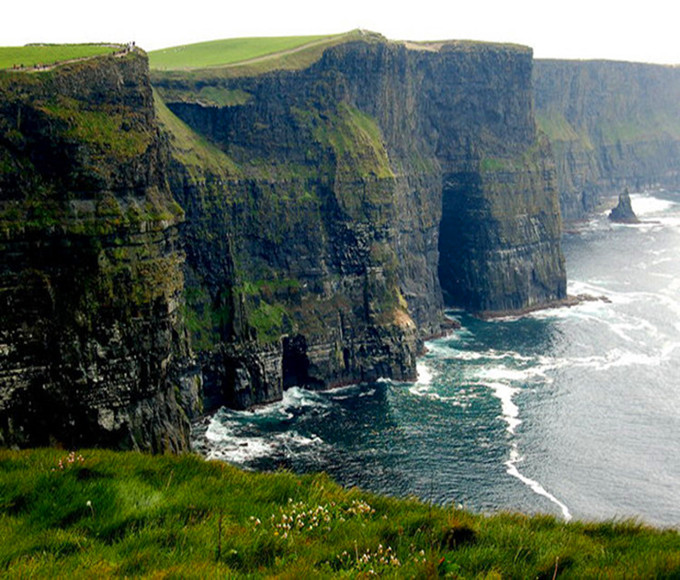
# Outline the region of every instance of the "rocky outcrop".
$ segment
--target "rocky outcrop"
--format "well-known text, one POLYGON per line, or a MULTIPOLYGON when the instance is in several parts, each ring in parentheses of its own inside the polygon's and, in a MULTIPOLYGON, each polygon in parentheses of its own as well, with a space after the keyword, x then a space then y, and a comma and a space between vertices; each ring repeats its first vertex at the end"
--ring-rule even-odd
POLYGON ((619 194, 617 206, 612 209, 608 216, 609 220, 619 223, 639 223, 639 220, 633 210, 629 193, 627 189, 619 194))
POLYGON ((676 187, 680 182, 680 72, 677 67, 624 62, 537 60, 534 67, 534 84, 536 115, 539 126, 549 137, 556 162, 563 219, 580 219, 593 209, 604 196, 618 192, 627 187, 639 190, 649 187, 676 187))
POLYGON ((177 399, 181 392, 188 404, 196 404, 198 380, 187 372, 188 343, 179 311, 184 285, 178 227, 184 213, 173 200, 166 185, 162 147, 154 113, 146 59, 137 53, 122 57, 99 58, 37 73, 3 73, 0 77, 0 361, 0 445, 8 446, 61 445, 65 447, 100 445, 162 452, 188 449, 189 422, 177 399))

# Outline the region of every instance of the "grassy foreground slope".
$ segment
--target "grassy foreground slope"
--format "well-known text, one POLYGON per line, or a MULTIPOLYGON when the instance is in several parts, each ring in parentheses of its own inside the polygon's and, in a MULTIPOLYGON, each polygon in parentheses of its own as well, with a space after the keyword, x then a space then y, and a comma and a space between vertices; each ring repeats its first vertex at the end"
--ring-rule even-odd
POLYGON ((194 455, 153 457, 135 453, 91 451, 69 454, 56 450, 6 451, 0 451, 0 574, 11 577, 102 577, 119 576, 190 577, 363 577, 377 575, 388 577, 530 578, 595 577, 627 578, 676 577, 680 574, 680 536, 676 531, 651 529, 634 523, 564 524, 552 518, 502 514, 486 517, 448 508, 432 507, 414 500, 398 500, 341 488, 324 475, 298 477, 288 473, 247 473, 222 463, 205 461, 194 455))
POLYGON ((111 53, 120 49, 122 45, 98 44, 36 44, 17 47, 0 47, 0 69, 10 69, 16 66, 21 67, 32 67, 38 65, 49 65, 70 60, 92 57, 111 53))

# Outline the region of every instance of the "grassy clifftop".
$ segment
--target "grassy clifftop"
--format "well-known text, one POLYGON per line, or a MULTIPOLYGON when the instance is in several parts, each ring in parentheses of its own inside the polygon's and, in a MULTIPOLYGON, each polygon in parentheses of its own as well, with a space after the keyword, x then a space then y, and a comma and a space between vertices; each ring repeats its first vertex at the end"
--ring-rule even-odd
POLYGON ((10 69, 14 67, 33 67, 38 65, 49 66, 57 63, 108 54, 121 49, 123 45, 103 44, 32 44, 18 47, 0 47, 0 69, 10 69))
POLYGON ((289 473, 248 473, 218 462, 209 462, 192 455, 150 457, 142 454, 95 451, 67 454, 54 449, 19 452, 0 451, 0 569, 9 577, 88 577, 135 576, 172 577, 404 577, 509 578, 676 577, 680 572, 680 536, 676 531, 651 529, 634 523, 562 523, 551 517, 502 514, 486 517, 451 508, 432 507, 414 500, 399 500, 341 488, 324 475, 296 476, 289 473))
POLYGON ((150 52, 150 66, 155 69, 194 69, 228 65, 256 58, 275 55, 284 52, 301 49, 313 44, 326 43, 336 36, 321 36, 262 37, 226 39, 173 47, 150 52))
POLYGON ((260 74, 273 70, 298 70, 309 66, 320 58, 324 50, 336 45, 360 39, 365 40, 370 37, 381 37, 377 34, 357 30, 346 33, 333 35, 283 37, 244 38, 219 40, 175 47, 149 52, 149 61, 152 71, 164 72, 166 76, 173 71, 181 71, 185 74, 190 71, 200 71, 200 77, 211 76, 230 77, 260 74))

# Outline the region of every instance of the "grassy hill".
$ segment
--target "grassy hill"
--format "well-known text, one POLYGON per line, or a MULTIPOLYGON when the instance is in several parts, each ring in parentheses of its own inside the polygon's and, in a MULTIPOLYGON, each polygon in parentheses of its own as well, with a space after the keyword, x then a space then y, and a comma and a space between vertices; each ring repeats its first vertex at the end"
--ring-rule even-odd
POLYGON ((393 577, 426 578, 442 576, 461 578, 660 578, 680 576, 680 536, 676 531, 651 529, 634 523, 563 523, 551 517, 502 514, 486 517, 451 508, 434 507, 414 500, 399 500, 341 488, 324 475, 296 476, 289 473, 248 473, 222 463, 205 461, 194 455, 150 457, 142 454, 87 450, 69 454, 58 450, 4 451, 0 451, 0 572, 7 577, 72 577, 151 576, 160 578, 223 577, 393 577))
POLYGON ((185 78, 187 74, 196 73, 202 78, 209 76, 233 76, 259 74, 276 69, 294 70, 307 67, 320 58, 324 50, 332 46, 359 39, 385 39, 378 34, 356 30, 344 34, 320 36, 274 37, 227 39, 157 50, 149 53, 150 68, 157 74, 162 74, 165 78, 172 77, 174 72, 185 78))
POLYGON ((101 44, 37 44, 18 47, 0 47, 0 69, 11 69, 16 66, 31 67, 38 65, 49 65, 70 60, 92 57, 111 53, 120 49, 121 45, 101 44))
POLYGON ((297 37, 259 37, 218 40, 174 47, 149 52, 150 66, 155 69, 184 69, 203 68, 228 65, 243 61, 297 49, 315 43, 333 38, 332 36, 299 36, 297 37))

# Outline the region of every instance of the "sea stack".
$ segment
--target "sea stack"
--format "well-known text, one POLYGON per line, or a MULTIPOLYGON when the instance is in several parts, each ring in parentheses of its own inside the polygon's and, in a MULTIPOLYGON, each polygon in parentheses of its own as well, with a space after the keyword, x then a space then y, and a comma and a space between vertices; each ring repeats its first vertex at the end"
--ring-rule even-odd
POLYGON ((628 189, 626 189, 621 193, 619 194, 618 203, 616 207, 609 213, 609 219, 614 222, 621 223, 640 223, 632 208, 630 197, 628 189))

